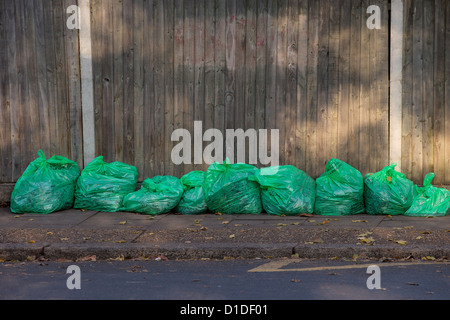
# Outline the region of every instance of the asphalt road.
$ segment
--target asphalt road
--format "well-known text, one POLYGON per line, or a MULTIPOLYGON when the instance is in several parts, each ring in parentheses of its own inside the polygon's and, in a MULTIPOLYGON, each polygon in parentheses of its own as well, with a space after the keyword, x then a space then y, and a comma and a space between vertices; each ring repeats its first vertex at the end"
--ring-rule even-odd
MULTIPOLYGON (((229 300, 239 301, 299 300, 384 299, 382 300, 413 299, 449 300, 450 296, 450 264, 442 262, 361 262, 326 260, 286 260, 157 261, 57 262, 0 262, 0 299, 5 300, 46 300, 50 299, 65 300, 96 300, 100 299, 115 300, 141 299, 146 300, 191 300, 190 308, 197 301, 217 300, 224 304, 229 300), (374 278, 375 274, 367 274, 368 265, 379 265, 380 289, 368 289, 367 280, 372 276, 370 283, 375 284, 374 278), (78 266, 78 270, 67 272, 70 265, 78 266), (78 285, 80 289, 68 289, 78 285)), ((182 312, 183 302, 171 310, 176 313, 182 312)), ((240 307, 228 307, 228 311, 236 310, 240 307)))

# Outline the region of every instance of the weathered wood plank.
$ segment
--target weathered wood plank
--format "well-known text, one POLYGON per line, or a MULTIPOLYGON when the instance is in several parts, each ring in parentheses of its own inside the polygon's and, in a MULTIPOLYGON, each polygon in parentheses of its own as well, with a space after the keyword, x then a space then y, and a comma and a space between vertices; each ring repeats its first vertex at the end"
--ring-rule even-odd
POLYGON ((318 109, 319 109, 317 97, 318 83, 318 74, 319 40, 319 13, 320 1, 311 1, 308 10, 309 20, 309 24, 308 28, 309 32, 308 45, 308 60, 307 77, 308 81, 307 98, 307 131, 307 146, 308 150, 306 152, 306 172, 314 178, 318 177, 318 162, 317 164, 318 149, 317 145, 318 131, 317 122, 318 124, 318 109))
POLYGON ((113 124, 112 133, 114 137, 114 148, 111 161, 123 161, 124 149, 124 98, 124 40, 123 36, 125 28, 123 18, 123 1, 113 1, 112 8, 112 25, 113 29, 112 42, 112 51, 111 53, 113 61, 112 67, 113 73, 113 115, 114 119, 113 124))
POLYGON ((435 13, 434 0, 423 0, 424 9, 423 16, 424 21, 423 38, 423 79, 423 129, 422 133, 423 137, 423 177, 429 172, 434 172, 434 165, 433 163, 434 157, 433 153, 434 149, 434 87, 434 43, 435 13))
MULTIPOLYGON (((338 128, 337 145, 338 145, 337 156, 341 161, 348 162, 352 158, 349 157, 350 141, 352 137, 350 134, 350 101, 350 63, 351 29, 351 19, 352 15, 351 6, 351 0, 342 0, 340 7, 340 21, 339 44, 339 66, 338 64, 339 82, 338 128)), ((359 40, 355 43, 359 44, 359 40)))
POLYGON ((2 156, 0 160, 0 182, 12 182, 11 149, 11 129, 10 94, 9 73, 7 72, 9 64, 8 57, 8 42, 10 41, 7 36, 8 32, 8 22, 7 18, 6 5, 4 1, 0 1, 0 47, 3 48, 0 52, 0 68, 5 71, 0 73, 0 114, 2 115, 0 118, 0 148, 2 156))
MULTIPOLYGON (((82 121, 81 98, 81 80, 79 46, 79 33, 78 29, 68 30, 65 28, 65 42, 67 78, 66 77, 68 102, 67 107, 67 111, 69 115, 70 141, 69 139, 70 151, 70 157, 73 161, 77 162, 80 167, 83 167, 83 150, 82 121)), ((65 9, 71 4, 71 0, 66 0, 63 5, 65 9)))
POLYGON ((134 119, 134 139, 133 143, 134 159, 134 163, 138 169, 139 177, 139 181, 143 181, 146 177, 145 172, 143 172, 144 166, 144 119, 144 75, 144 42, 147 40, 146 35, 147 34, 144 28, 144 0, 135 0, 133 10, 134 8, 133 19, 133 33, 134 53, 133 57, 134 85, 133 99, 134 105, 134 115, 132 115, 134 119))
POLYGON ((364 175, 372 171, 372 167, 370 165, 370 157, 376 157, 375 152, 371 151, 370 130, 371 123, 370 110, 372 107, 370 103, 370 92, 371 88, 370 77, 370 47, 369 43, 371 30, 368 29, 366 25, 366 10, 370 4, 368 0, 363 0, 361 8, 361 16, 364 17, 361 26, 361 52, 360 56, 361 60, 360 70, 359 74, 360 78, 360 97, 361 101, 360 116, 360 136, 359 155, 361 160, 359 169, 363 175, 364 175))
MULTIPOLYGON (((195 73, 195 28, 195 0, 186 0, 184 3, 184 45, 183 50, 184 57, 183 61, 184 73, 184 97, 183 104, 184 122, 183 127, 191 133, 192 142, 194 140, 193 136, 194 120, 194 105, 195 101, 194 98, 195 93, 194 89, 195 73)), ((192 171, 194 167, 193 164, 184 164, 184 171, 188 172, 192 171)), ((192 157, 189 161, 193 161, 194 152, 193 148, 194 142, 191 145, 191 153, 192 157)))
POLYGON ((445 82, 445 137, 446 135, 445 144, 445 182, 446 184, 450 183, 450 139, 448 138, 450 135, 450 77, 447 77, 450 73, 450 41, 446 41, 450 38, 450 6, 447 2, 446 12, 446 16, 445 35, 446 39, 445 46, 445 73, 447 76, 445 82))
POLYGON ((144 140, 144 177, 151 177, 155 175, 155 167, 159 164, 155 164, 155 140, 154 125, 155 113, 154 72, 153 68, 154 64, 155 31, 154 26, 154 9, 153 0, 148 0, 144 5, 144 29, 146 33, 146 38, 144 42, 144 94, 144 110, 143 114, 144 140))
POLYGON ((277 57, 276 64, 277 68, 276 73, 276 112, 275 110, 276 127, 279 131, 279 137, 280 141, 279 146, 280 160, 279 158, 280 165, 284 165, 288 164, 286 157, 286 148, 285 144, 286 136, 285 115, 286 111, 286 99, 287 77, 287 11, 287 2, 280 0, 278 3, 278 12, 277 35, 277 57))
POLYGON ((446 52, 445 47, 446 42, 445 33, 446 9, 448 5, 448 1, 435 1, 435 11, 434 54, 434 76, 433 80, 434 88, 434 129, 433 158, 435 178, 432 183, 441 184, 445 183, 445 127, 445 71, 445 56, 450 53, 446 52))
POLYGON ((350 37, 349 41, 350 49, 349 92, 349 107, 348 148, 348 163, 356 168, 360 168, 361 161, 365 161, 367 159, 361 159, 359 150, 360 142, 360 114, 361 110, 360 95, 360 81, 361 59, 361 30, 362 26, 361 22, 366 20, 361 18, 361 1, 351 1, 350 32, 350 37))
POLYGON ((296 165, 296 150, 295 146, 297 119, 297 100, 298 96, 297 92, 298 88, 298 51, 299 45, 298 41, 299 17, 299 0, 290 0, 288 3, 287 36, 287 60, 286 73, 287 71, 286 88, 286 106, 284 122, 285 132, 285 153, 286 163, 292 165, 296 165))
POLYGON ((412 179, 415 181, 419 181, 423 179, 423 128, 423 82, 422 78, 423 72, 423 30, 424 26, 423 15, 423 1, 414 1, 413 30, 413 111, 412 116, 413 120, 412 155, 412 179))
POLYGON ((404 2, 404 25, 403 56, 403 80, 402 89, 403 87, 402 108, 402 172, 408 177, 412 177, 412 134, 413 136, 412 127, 412 106, 413 104, 412 99, 413 68, 412 64, 413 58, 413 11, 412 0, 408 0, 404 2))
POLYGON ((134 99, 134 56, 135 52, 134 39, 134 21, 133 21, 135 13, 134 6, 140 3, 129 2, 131 3, 125 2, 123 6, 123 87, 123 155, 123 161, 126 163, 135 163, 134 130, 134 108, 135 104, 134 99))
MULTIPOLYGON (((205 93, 205 5, 204 0, 196 0, 195 5, 195 59, 194 57, 195 65, 194 94, 194 100, 193 121, 203 121, 204 115, 205 93)), ((194 146, 193 152, 194 159, 194 170, 202 170, 202 164, 195 160, 199 160, 203 162, 203 132, 193 138, 197 140, 197 142, 194 146)), ((168 102, 167 108, 171 108, 171 106, 168 102)))
POLYGON ((113 41, 113 34, 114 30, 113 25, 113 2, 105 1, 102 4, 102 28, 101 26, 103 48, 102 57, 100 61, 102 68, 102 142, 101 156, 104 156, 104 160, 108 162, 114 161, 115 157, 114 128, 114 85, 113 54, 114 50, 113 41))
POLYGON ((302 170, 306 170, 307 156, 307 141, 306 137, 307 133, 307 96, 308 80, 307 76, 308 64, 308 9, 309 5, 307 0, 301 0, 299 4, 298 27, 297 58, 297 94, 296 119, 295 142, 295 164, 302 170))

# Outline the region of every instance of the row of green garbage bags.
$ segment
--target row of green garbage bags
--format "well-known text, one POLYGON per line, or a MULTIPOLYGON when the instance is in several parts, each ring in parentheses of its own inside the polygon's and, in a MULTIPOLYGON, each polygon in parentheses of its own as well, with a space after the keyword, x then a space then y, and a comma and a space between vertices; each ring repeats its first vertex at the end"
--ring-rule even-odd
POLYGON ((276 166, 259 169, 252 165, 241 163, 231 164, 228 159, 222 163, 214 163, 205 171, 193 171, 185 175, 180 179, 173 176, 156 176, 145 180, 137 191, 138 172, 136 167, 120 162, 106 163, 102 156, 96 158, 81 171, 77 163, 61 156, 54 156, 47 160, 41 149, 37 159, 31 162, 16 184, 11 197, 11 211, 15 213, 31 213, 46 214, 71 208, 110 212, 124 211, 155 215, 174 212, 190 215, 210 212, 228 214, 259 214, 264 212, 275 215, 295 215, 304 213, 323 215, 349 215, 366 213, 370 214, 420 216, 443 216, 450 212, 450 191, 431 185, 435 173, 429 173, 425 178, 423 188, 415 185, 401 173, 395 170, 396 164, 389 165, 377 173, 369 173, 364 178, 360 172, 348 164, 338 159, 332 159, 325 165, 325 173, 315 180, 299 169, 293 166, 276 166))

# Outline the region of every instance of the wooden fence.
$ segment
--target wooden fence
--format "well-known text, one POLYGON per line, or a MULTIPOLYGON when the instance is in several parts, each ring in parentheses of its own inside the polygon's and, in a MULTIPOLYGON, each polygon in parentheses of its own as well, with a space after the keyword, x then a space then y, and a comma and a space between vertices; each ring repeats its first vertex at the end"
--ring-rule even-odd
POLYGON ((103 154, 108 161, 117 160, 136 164, 144 177, 164 173, 178 176, 195 168, 204 170, 207 166, 174 166, 171 160, 171 134, 175 129, 184 128, 192 132, 194 121, 202 121, 204 130, 215 128, 223 132, 227 129, 280 129, 280 163, 295 165, 315 177, 323 172, 326 161, 333 157, 339 157, 365 172, 378 170, 387 164, 389 155, 388 134, 388 70, 389 40, 387 1, 328 1, 210 0, 182 1, 166 0, 138 1, 92 1, 92 35, 95 90, 97 154, 103 154), (366 27, 367 7, 373 3, 381 6, 381 30, 370 30, 366 27))
POLYGON ((40 148, 48 155, 59 154, 70 158, 82 165, 82 132, 78 34, 77 30, 68 30, 66 26, 66 9, 73 1, 21 0, 16 1, 0 0, 0 7, 0 182, 16 182, 30 162, 35 159, 40 148))
POLYGON ((416 182, 421 183, 425 175, 429 172, 435 172, 436 176, 433 183, 450 185, 450 42, 450 2, 443 0, 430 1, 404 0, 404 9, 403 98, 402 139, 402 171, 416 182))
MULTIPOLYGON (((193 133, 194 121, 202 121, 203 131, 214 127, 225 134, 225 129, 280 129, 280 164, 293 164, 315 178, 323 173, 325 163, 332 157, 340 158, 359 169, 363 174, 379 170, 389 163, 389 135, 390 17, 389 0, 91 0, 91 31, 96 155, 103 155, 106 161, 123 161, 137 166, 141 180, 159 174, 171 174, 179 177, 194 169, 206 169, 208 165, 175 165, 170 156, 177 142, 170 141, 173 131, 182 127, 193 133), (369 29, 366 24, 370 14, 366 9, 373 4, 380 8, 381 29, 369 29)), ((0 182, 15 182, 40 148, 48 155, 59 154, 75 160, 83 167, 82 116, 78 31, 66 28, 67 7, 78 2, 74 0, 0 0, 0 135, 1 165, 0 182)), ((448 75, 450 71, 450 5, 444 0, 404 0, 403 74, 401 163, 403 171, 418 184, 428 171, 436 171, 436 183, 450 183, 450 133, 446 119, 450 116, 448 75)))

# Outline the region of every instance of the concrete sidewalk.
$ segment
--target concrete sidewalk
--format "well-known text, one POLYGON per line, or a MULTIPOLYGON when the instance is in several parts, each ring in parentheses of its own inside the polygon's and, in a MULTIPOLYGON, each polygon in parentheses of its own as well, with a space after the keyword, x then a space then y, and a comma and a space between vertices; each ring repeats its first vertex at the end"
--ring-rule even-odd
POLYGON ((147 258, 190 259, 259 258, 275 258, 296 256, 302 258, 389 259, 450 259, 450 217, 421 218, 401 216, 374 216, 366 215, 344 216, 306 216, 284 217, 265 215, 218 215, 214 214, 191 216, 172 214, 153 216, 122 212, 111 213, 77 210, 73 209, 46 215, 27 214, 15 215, 7 208, 0 208, 0 260, 62 259, 66 260, 147 258))

